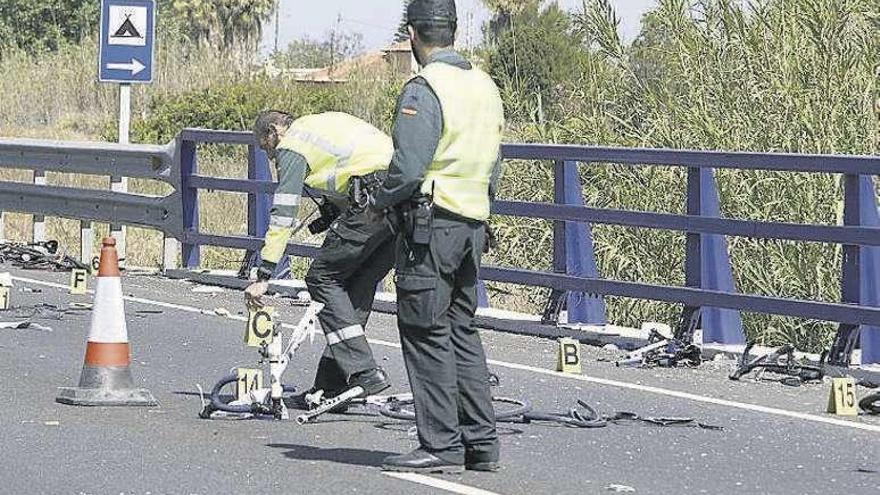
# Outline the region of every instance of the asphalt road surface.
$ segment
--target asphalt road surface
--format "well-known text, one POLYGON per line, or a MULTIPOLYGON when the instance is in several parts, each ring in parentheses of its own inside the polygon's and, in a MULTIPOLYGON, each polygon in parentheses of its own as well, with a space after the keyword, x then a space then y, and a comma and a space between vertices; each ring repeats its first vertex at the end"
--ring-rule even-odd
MULTIPOLYGON (((626 493, 663 494, 785 494, 880 493, 880 421, 865 416, 849 419, 824 414, 829 383, 793 388, 776 383, 728 381, 730 362, 710 362, 697 369, 621 369, 604 360, 614 356, 607 351, 585 346, 583 375, 556 374, 556 342, 484 331, 491 368, 502 380, 495 394, 528 398, 538 409, 565 410, 581 398, 602 412, 629 411, 645 416, 689 417, 723 428, 723 432, 689 427, 659 427, 636 423, 614 424, 598 429, 576 429, 544 424, 502 424, 503 469, 497 473, 466 473, 460 476, 390 476, 378 468, 386 455, 408 451, 416 446, 408 423, 389 420, 361 408, 344 415, 327 415, 314 424, 299 426, 292 421, 223 421, 198 419, 200 403, 195 384, 209 388, 233 366, 256 367, 257 352, 242 345, 241 296, 237 292, 194 293, 192 283, 129 273, 123 281, 135 381, 152 391, 161 404, 154 408, 87 408, 55 404, 56 388, 78 383, 91 314, 86 310, 61 313, 36 305, 43 303, 66 309, 71 302, 90 303, 92 295, 72 296, 66 292, 67 274, 9 270, 18 278, 12 294, 13 309, 0 315, 0 322, 26 317, 53 330, 0 329, 0 370, 5 398, 0 403, 0 493, 97 494, 352 494, 456 493, 477 495, 626 493), (216 307, 230 310, 232 317, 211 314, 216 307)), ((395 381, 394 392, 408 391, 393 316, 376 314, 368 327, 375 355, 395 381)), ((322 342, 306 344, 288 370, 287 383, 308 387, 322 342)), ((305 309, 289 300, 275 300, 283 321, 294 324, 305 309)))

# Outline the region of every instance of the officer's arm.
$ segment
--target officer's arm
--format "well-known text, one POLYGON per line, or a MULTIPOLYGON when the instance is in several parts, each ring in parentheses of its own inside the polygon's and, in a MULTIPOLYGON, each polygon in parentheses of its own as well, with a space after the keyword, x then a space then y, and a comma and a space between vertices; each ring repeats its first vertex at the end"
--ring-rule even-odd
POLYGON ((273 205, 270 212, 270 225, 265 237, 265 243, 261 252, 262 262, 258 275, 259 279, 268 279, 274 273, 276 266, 284 255, 289 240, 294 230, 302 192, 304 179, 308 168, 308 163, 302 155, 289 150, 279 150, 277 158, 278 185, 274 197, 273 205))
POLYGON ((394 152, 388 173, 388 177, 376 195, 374 204, 377 209, 388 208, 411 198, 419 188, 434 157, 441 136, 443 125, 441 107, 436 95, 422 78, 415 78, 407 84, 399 101, 393 129, 394 152))

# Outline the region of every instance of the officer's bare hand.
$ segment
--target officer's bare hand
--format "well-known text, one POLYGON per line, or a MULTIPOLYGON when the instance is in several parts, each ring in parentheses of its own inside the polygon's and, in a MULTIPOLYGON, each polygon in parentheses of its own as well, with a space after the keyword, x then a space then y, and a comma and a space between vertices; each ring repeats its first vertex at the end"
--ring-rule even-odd
POLYGON ((269 281, 257 281, 248 286, 245 290, 245 302, 249 308, 261 308, 265 305, 262 298, 268 290, 269 286, 269 281))

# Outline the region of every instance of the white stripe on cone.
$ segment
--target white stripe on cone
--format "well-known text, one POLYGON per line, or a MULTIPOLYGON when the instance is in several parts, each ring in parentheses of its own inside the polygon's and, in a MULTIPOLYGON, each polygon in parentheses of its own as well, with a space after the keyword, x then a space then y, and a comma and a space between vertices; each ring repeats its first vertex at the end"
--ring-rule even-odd
POLYGON ((88 341, 98 343, 129 343, 125 318, 122 288, 120 277, 104 277, 98 276, 96 280, 95 294, 91 324, 88 341))

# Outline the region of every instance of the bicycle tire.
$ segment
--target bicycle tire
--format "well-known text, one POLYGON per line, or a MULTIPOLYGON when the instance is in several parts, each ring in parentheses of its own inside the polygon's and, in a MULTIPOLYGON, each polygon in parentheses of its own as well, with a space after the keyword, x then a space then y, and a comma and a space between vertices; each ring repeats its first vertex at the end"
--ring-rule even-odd
MULTIPOLYGON (((415 421, 415 414, 414 410, 407 408, 415 403, 413 399, 406 400, 396 400, 390 401, 382 405, 379 410, 381 415, 392 419, 407 421, 415 421)), ((519 418, 531 411, 532 407, 528 401, 515 399, 506 397, 492 397, 493 403, 498 403, 514 405, 513 409, 503 411, 499 412, 496 408, 496 421, 504 421, 519 418)))
MULTIPOLYGON (((210 402, 210 406, 213 410, 234 413, 252 413, 256 414, 261 413, 261 406, 266 407, 268 406, 254 403, 250 404, 234 405, 224 402, 221 396, 222 389, 228 385, 237 382, 239 378, 237 372, 226 375, 217 382, 212 389, 209 398, 210 402)), ((283 386, 284 392, 291 393, 295 391, 295 388, 291 386, 283 386)))
POLYGON ((880 393, 874 393, 869 395, 862 398, 859 402, 859 407, 864 411, 870 414, 880 414, 880 393))
POLYGON ((578 405, 587 412, 586 414, 575 408, 573 408, 566 412, 552 412, 536 411, 523 414, 521 420, 515 422, 529 423, 533 421, 542 421, 555 422, 567 426, 578 428, 599 428, 607 426, 607 420, 599 415, 598 411, 582 400, 578 400, 578 405))

